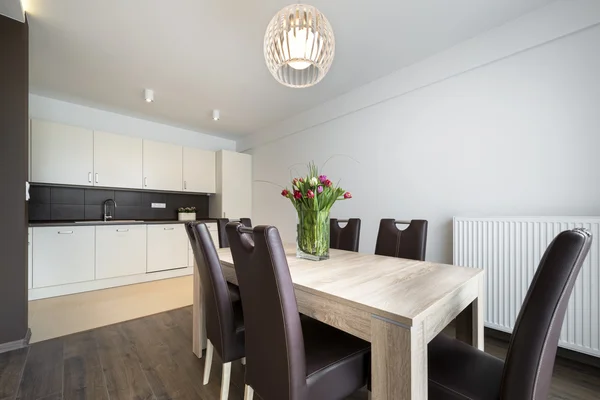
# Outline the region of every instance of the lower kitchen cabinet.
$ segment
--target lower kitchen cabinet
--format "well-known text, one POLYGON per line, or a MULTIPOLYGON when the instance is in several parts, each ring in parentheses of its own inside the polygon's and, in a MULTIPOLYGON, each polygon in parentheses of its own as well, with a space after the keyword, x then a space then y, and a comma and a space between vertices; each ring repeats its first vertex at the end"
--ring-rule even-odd
POLYGON ((189 241, 183 224, 158 224, 147 226, 147 272, 153 272, 180 268, 188 266, 188 243, 189 241))
POLYGON ((146 273, 146 225, 109 225, 107 226, 96 226, 95 279, 101 279, 146 273))
POLYGON ((33 277, 32 264, 33 260, 32 259, 33 255, 32 236, 32 228, 28 228, 28 289, 30 289, 33 287, 33 283, 32 278, 33 277))
POLYGON ((32 250, 33 288, 37 288, 89 281, 94 279, 95 227, 91 226, 82 227, 72 226, 65 226, 61 227, 37 227, 32 230, 32 241, 34 245, 32 250))

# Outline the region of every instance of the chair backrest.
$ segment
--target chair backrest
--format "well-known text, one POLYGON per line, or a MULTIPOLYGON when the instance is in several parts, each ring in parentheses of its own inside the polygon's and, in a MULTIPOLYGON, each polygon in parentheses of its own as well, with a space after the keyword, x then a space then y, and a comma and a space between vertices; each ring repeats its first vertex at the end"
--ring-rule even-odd
POLYGON ((330 247, 336 249, 358 252, 359 246, 361 224, 361 220, 357 218, 352 218, 344 221, 348 224, 342 228, 339 223, 345 220, 331 219, 330 220, 330 247))
POLYGON ((185 225, 201 279, 205 311, 207 337, 213 344, 222 358, 229 359, 228 349, 232 348, 235 337, 235 321, 233 307, 229 294, 229 290, 221 268, 220 261, 209 231, 204 223, 192 222, 185 225))
POLYGON ((246 356, 247 361, 245 381, 264 399, 287 399, 294 400, 303 399, 306 394, 306 365, 303 334, 293 285, 285 253, 278 230, 271 226, 258 226, 252 229, 244 227, 239 223, 232 222, 226 226, 239 285, 244 316, 246 356))
POLYGON ((246 227, 247 227, 251 228, 252 226, 251 218, 240 218, 240 223, 246 227))
POLYGON ((219 248, 227 248, 229 247, 229 243, 226 232, 225 228, 228 223, 229 223, 229 219, 227 218, 218 218, 217 221, 217 229, 219 245, 219 248))
POLYGON ((375 249, 375 254, 423 261, 425 260, 428 222, 425 220, 412 220, 408 222, 397 221, 393 219, 381 219, 375 249), (396 224, 410 224, 407 228, 401 231, 397 228, 396 224))
POLYGON ((548 247, 540 262, 520 311, 510 342, 504 369, 501 388, 501 398, 513 400, 544 400, 548 398, 560 332, 571 293, 583 262, 590 249, 592 238, 590 233, 582 229, 561 232, 548 247))

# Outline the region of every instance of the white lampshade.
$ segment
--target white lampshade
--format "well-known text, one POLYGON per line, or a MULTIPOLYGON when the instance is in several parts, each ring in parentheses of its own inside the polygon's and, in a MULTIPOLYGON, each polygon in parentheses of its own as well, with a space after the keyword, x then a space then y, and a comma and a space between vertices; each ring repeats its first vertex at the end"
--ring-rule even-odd
POLYGON ((264 41, 264 54, 268 68, 277 81, 287 86, 297 88, 309 87, 321 81, 328 71, 334 59, 335 41, 331 25, 322 13, 311 5, 295 4, 286 7, 274 16, 267 28, 264 41))

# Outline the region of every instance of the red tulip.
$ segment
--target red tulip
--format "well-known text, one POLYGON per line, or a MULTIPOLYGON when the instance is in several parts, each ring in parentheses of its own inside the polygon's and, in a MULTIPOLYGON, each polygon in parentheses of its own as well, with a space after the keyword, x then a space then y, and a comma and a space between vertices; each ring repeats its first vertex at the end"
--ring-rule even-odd
POLYGON ((348 199, 352 198, 352 196, 350 192, 345 192, 343 197, 345 198, 343 199, 348 199))
POLYGON ((290 192, 286 189, 284 189, 281 193, 282 196, 287 197, 288 197, 289 193, 290 192))
POLYGON ((332 182, 328 179, 326 180, 325 180, 324 184, 326 185, 324 186, 330 187, 332 186, 332 182))
POLYGON ((315 195, 313 191, 312 190, 308 190, 307 195, 307 197, 312 199, 312 197, 313 199, 315 195))
POLYGON ((299 178, 299 180, 302 184, 304 181, 304 179, 303 178, 299 178))
POLYGON ((294 198, 297 199, 301 199, 302 197, 302 193, 300 191, 296 190, 294 192, 294 198))

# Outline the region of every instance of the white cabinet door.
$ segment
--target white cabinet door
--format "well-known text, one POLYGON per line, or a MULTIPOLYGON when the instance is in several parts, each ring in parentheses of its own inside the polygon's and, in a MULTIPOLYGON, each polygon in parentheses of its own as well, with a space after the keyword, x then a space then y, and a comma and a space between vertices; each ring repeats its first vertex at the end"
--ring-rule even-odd
POLYGON ((145 140, 143 142, 143 166, 144 188, 147 189, 177 191, 182 191, 182 175, 183 177, 182 167, 183 163, 182 158, 182 146, 145 140))
POLYGON ((72 226, 63 226, 59 227, 33 227, 32 243, 36 243, 33 249, 33 288, 46 287, 93 280, 94 276, 95 226, 82 227, 72 226))
POLYGON ((94 131, 94 185, 98 186, 122 188, 142 188, 142 175, 143 171, 142 154, 142 139, 98 131, 94 131))
POLYGON ((37 120, 31 120, 31 178, 32 182, 83 185, 91 186, 93 178, 93 131, 77 127, 37 120))
POLYGON ((32 234, 32 228, 28 228, 28 289, 32 289, 32 260, 33 255, 32 234))
POLYGON ((183 147, 183 190, 188 192, 215 193, 215 152, 202 150, 195 148, 183 147))
POLYGON ((147 226, 147 272, 152 272, 179 268, 188 266, 188 238, 183 224, 157 224, 147 226))
POLYGON ((146 225, 113 225, 111 226, 96 226, 96 249, 95 278, 100 279, 131 275, 146 273, 146 225))
POLYGON ((222 187, 222 214, 220 217, 232 219, 237 219, 245 217, 251 217, 252 187, 252 160, 250 155, 246 154, 227 151, 222 151, 222 179, 221 183, 222 187))

